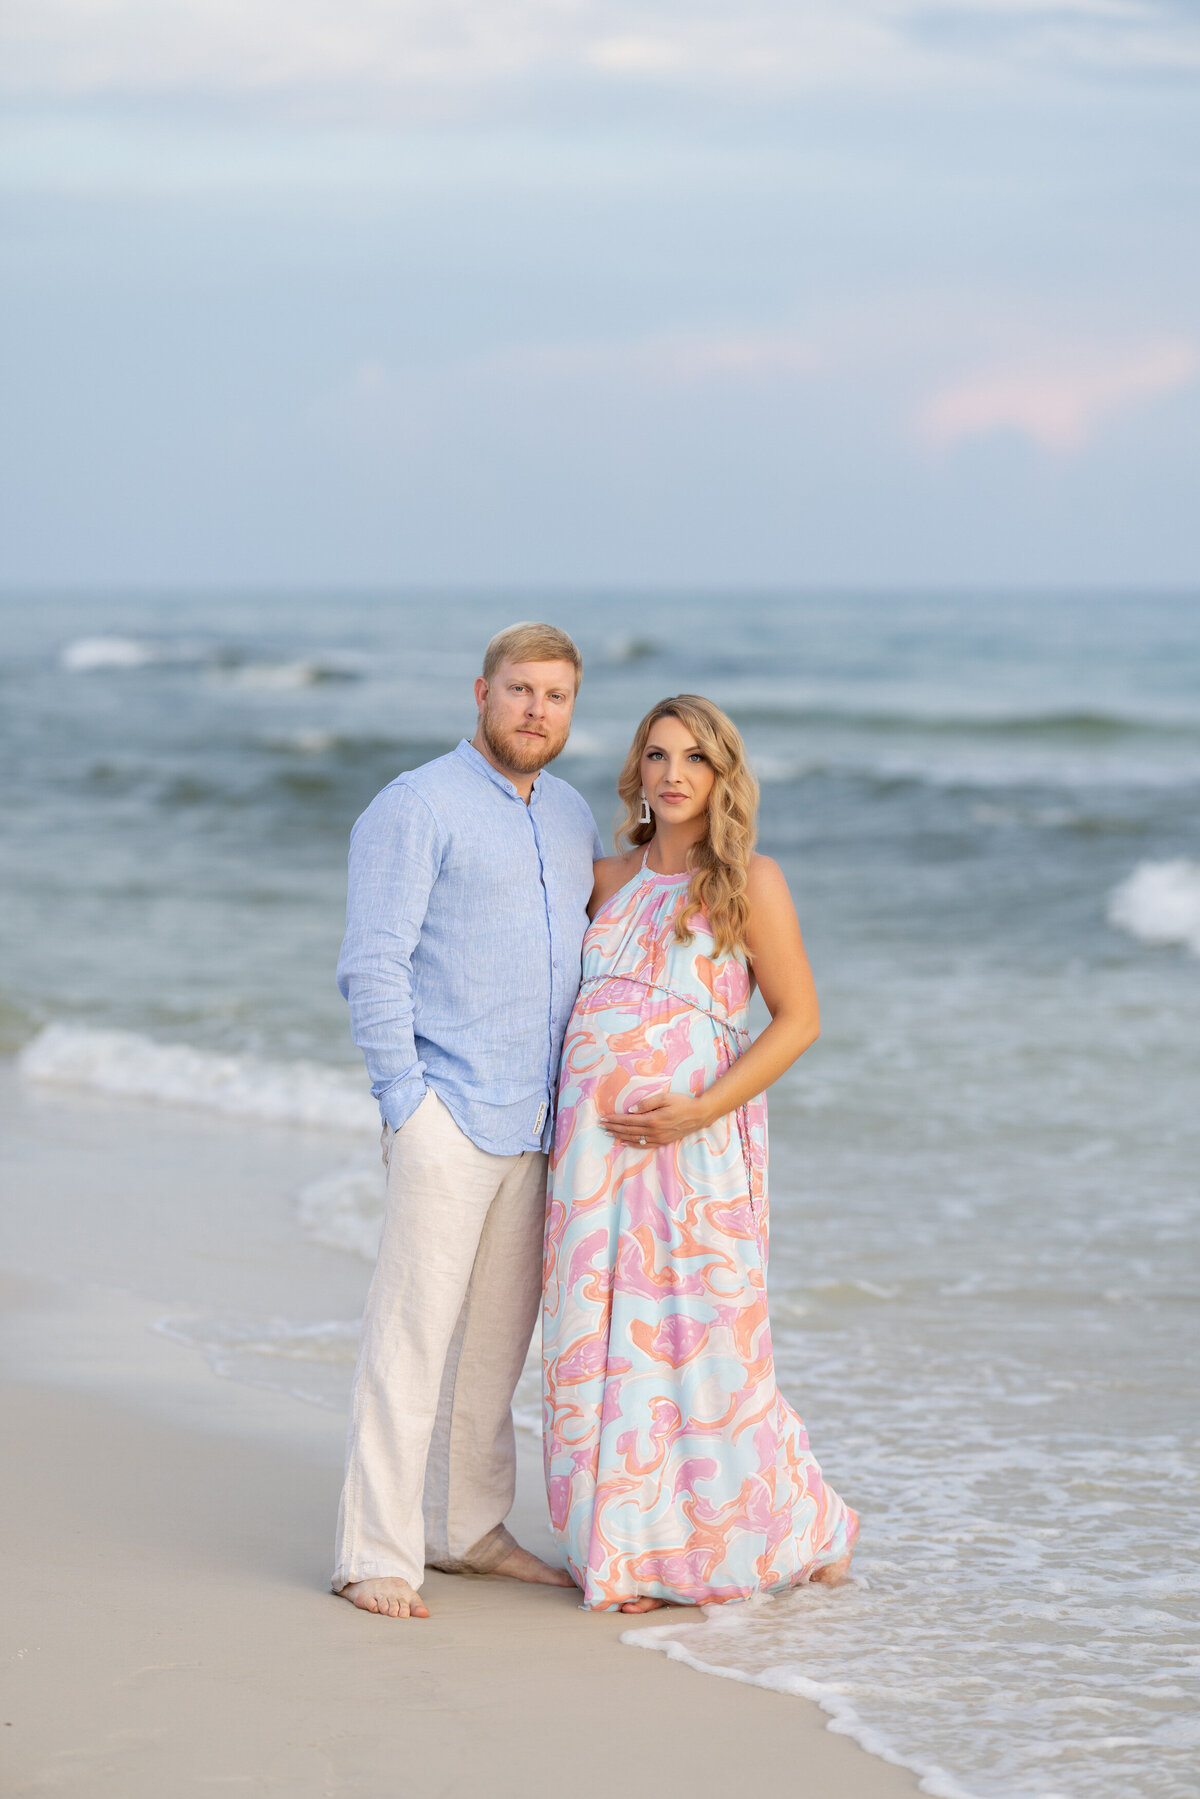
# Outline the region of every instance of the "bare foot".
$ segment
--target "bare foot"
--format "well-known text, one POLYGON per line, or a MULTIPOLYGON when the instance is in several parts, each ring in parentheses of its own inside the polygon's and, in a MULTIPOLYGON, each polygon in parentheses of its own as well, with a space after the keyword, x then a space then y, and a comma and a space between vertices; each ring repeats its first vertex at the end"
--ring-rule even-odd
POLYGON ((419 1593, 400 1577, 382 1577, 351 1583, 341 1589, 340 1596, 348 1600, 361 1610, 392 1617, 429 1617, 429 1611, 419 1593))
POLYGON ((814 1571, 810 1577, 810 1582, 836 1586, 845 1581, 849 1573, 852 1557, 850 1552, 835 1562, 826 1565, 814 1571))
POLYGON ((624 1613, 642 1613, 661 1608, 665 1606, 666 1602, 656 1597, 642 1596, 637 1599, 621 1604, 619 1610, 624 1613))
POLYGON ((489 1572, 493 1575, 516 1579, 522 1581, 561 1587, 573 1587, 575 1584, 570 1574, 564 1569, 550 1565, 522 1547, 515 1545, 505 1558, 489 1572))

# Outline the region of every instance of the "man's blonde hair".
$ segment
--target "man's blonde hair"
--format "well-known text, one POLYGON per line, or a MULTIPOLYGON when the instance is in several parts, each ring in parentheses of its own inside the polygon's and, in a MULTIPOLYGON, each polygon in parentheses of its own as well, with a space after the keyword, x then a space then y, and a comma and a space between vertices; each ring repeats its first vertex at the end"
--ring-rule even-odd
POLYGON ((574 667, 576 692, 581 684, 583 667, 580 651, 571 638, 559 628, 541 622, 520 622, 501 631, 492 638, 485 651, 482 668, 483 679, 490 680, 501 666, 508 662, 534 662, 567 661, 574 667))

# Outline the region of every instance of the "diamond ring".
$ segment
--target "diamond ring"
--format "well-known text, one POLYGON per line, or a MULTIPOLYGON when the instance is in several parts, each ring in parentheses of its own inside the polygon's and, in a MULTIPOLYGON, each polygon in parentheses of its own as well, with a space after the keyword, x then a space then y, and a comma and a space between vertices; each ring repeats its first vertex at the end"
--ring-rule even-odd
POLYGON ((645 1147, 647 1141, 645 1137, 641 1136, 639 1139, 639 1145, 645 1147))

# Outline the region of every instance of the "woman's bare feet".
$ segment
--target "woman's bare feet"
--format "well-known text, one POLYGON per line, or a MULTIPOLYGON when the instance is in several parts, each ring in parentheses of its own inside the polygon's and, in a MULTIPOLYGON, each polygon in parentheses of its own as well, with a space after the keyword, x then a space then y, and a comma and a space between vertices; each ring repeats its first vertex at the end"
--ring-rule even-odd
POLYGON ((666 1602, 656 1597, 642 1596, 635 1600, 629 1601, 620 1605, 619 1610, 624 1613, 642 1613, 661 1608, 665 1606, 666 1602))
POLYGON ((420 1594, 405 1581, 397 1577, 383 1577, 352 1583, 341 1589, 340 1596, 348 1600, 360 1609, 385 1616, 427 1618, 430 1614, 420 1594))
POLYGON ((517 1544, 506 1557, 490 1571, 493 1575, 560 1587, 571 1587, 575 1584, 570 1574, 564 1569, 550 1565, 517 1544))
POLYGON ((810 1582, 836 1586, 845 1581, 849 1573, 852 1557, 851 1552, 835 1562, 828 1564, 814 1571, 810 1577, 810 1582))

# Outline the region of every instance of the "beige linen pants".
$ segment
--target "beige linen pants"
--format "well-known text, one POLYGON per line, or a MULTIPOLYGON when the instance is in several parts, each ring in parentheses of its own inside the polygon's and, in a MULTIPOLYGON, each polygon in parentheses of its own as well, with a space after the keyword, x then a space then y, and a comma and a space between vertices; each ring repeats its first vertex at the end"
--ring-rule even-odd
POLYGON ((364 1578, 398 1576, 419 1588, 425 1564, 454 1571, 486 1572, 504 1558, 513 1542, 503 1523, 515 1494, 515 1447, 510 1405, 539 1310, 547 1157, 534 1151, 504 1157, 481 1150, 461 1131, 444 1104, 431 1089, 398 1133, 384 1132, 388 1195, 379 1254, 365 1309, 348 1434, 346 1475, 339 1512, 334 1591, 364 1578))

